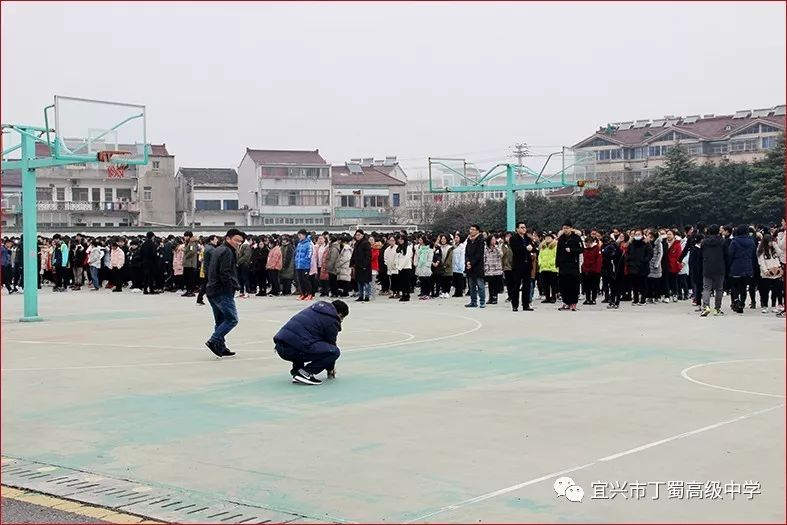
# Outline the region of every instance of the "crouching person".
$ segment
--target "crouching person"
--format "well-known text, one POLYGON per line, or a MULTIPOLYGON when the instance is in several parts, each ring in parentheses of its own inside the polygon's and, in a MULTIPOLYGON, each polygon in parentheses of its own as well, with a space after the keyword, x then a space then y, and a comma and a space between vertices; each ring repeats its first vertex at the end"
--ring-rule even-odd
POLYGON ((332 302, 320 301, 299 312, 286 323, 273 338, 276 352, 284 360, 292 363, 291 375, 294 383, 313 385, 322 384, 316 375, 326 369, 330 378, 335 378, 335 363, 341 353, 336 344, 338 334, 341 330, 341 321, 349 315, 349 308, 342 300, 336 300, 332 302))

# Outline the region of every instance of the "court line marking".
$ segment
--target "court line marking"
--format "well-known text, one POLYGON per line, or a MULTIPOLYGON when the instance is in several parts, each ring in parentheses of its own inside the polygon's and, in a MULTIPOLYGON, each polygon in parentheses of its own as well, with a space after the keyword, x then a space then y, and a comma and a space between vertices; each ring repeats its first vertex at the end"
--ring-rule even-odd
POLYGON ((436 515, 455 510, 511 492, 553 478, 566 474, 583 470, 600 463, 610 461, 646 450, 660 445, 715 429, 787 406, 787 402, 778 405, 756 411, 689 431, 678 434, 617 453, 597 459, 587 464, 558 471, 472 498, 460 502, 452 505, 446 506, 434 511, 403 522, 407 524, 418 522, 436 515))
MULTIPOLYGON (((219 358, 209 359, 195 361, 189 361, 154 363, 122 364, 118 365, 99 365, 64 367, 35 367, 13 368, 1 368, 0 372, 60 371, 118 369, 133 368, 162 367, 214 364, 219 358)), ((485 326, 479 320, 468 317, 448 314, 433 313, 433 315, 445 315, 474 322, 476 325, 472 328, 456 333, 420 340, 415 340, 408 338, 399 342, 385 343, 347 348, 341 352, 345 353, 382 348, 434 342, 459 337, 478 331, 485 326)), ((226 362, 240 362, 273 359, 279 359, 274 353, 268 355, 253 357, 234 358, 222 361, 226 362)), ((139 345, 114 345, 129 348, 139 347, 139 345)), ((109 346, 98 343, 84 343, 86 345, 109 346)), ((75 346, 82 343, 70 343, 75 346)), ((167 349, 176 347, 163 347, 167 349)), ((50 342, 42 342, 48 344, 50 342)))
POLYGON ((688 367, 681 371, 681 376, 685 379, 693 383, 703 386, 721 390, 739 393, 784 399, 784 395, 775 394, 751 391, 717 385, 697 380, 689 376, 688 372, 694 369, 713 365, 724 364, 748 362, 779 361, 785 361, 785 358, 762 358, 758 359, 746 359, 736 360, 718 361, 698 364, 688 367))

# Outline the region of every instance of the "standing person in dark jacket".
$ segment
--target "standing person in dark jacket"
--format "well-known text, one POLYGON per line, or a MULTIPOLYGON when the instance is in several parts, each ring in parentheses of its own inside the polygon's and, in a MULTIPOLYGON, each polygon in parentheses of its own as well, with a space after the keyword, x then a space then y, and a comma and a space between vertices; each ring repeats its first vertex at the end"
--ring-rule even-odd
POLYGON ((533 257, 535 252, 533 242, 527 234, 527 228, 525 222, 519 222, 516 231, 510 238, 509 245, 512 255, 509 294, 513 311, 518 311, 519 303, 519 295, 521 290, 522 311, 534 311, 530 304, 531 280, 531 274, 534 264, 533 257))
POLYGON ((258 289, 256 296, 267 296, 268 279, 266 266, 269 253, 268 240, 264 236, 259 238, 255 248, 253 249, 251 257, 251 265, 255 278, 258 289))
POLYGON ((155 284, 158 261, 157 246, 158 248, 158 241, 155 236, 154 232, 150 231, 146 233, 146 239, 140 249, 140 256, 142 264, 143 284, 143 294, 158 294, 155 290, 155 284))
POLYGON ((198 271, 198 241, 191 231, 185 231, 184 236, 183 272, 185 283, 185 293, 180 296, 185 297, 194 297, 197 287, 198 271))
MULTIPOLYGON (((18 292, 18 288, 24 288, 24 238, 21 234, 14 255, 13 266, 14 270, 13 281, 13 290, 18 292)), ((65 283, 62 287, 65 289, 65 283)), ((58 272, 60 272, 60 268, 58 268, 58 272)))
POLYGON ((285 324, 274 337, 275 350, 282 359, 292 363, 291 374, 293 383, 312 385, 319 385, 322 381, 315 376, 326 369, 330 378, 335 378, 335 363, 341 354, 337 344, 338 334, 341 330, 341 321, 349 315, 349 308, 342 300, 336 300, 331 303, 319 301, 298 313, 285 324))
POLYGON ((355 234, 355 245, 350 262, 350 266, 354 272, 354 278, 357 284, 358 290, 358 297, 355 302, 369 302, 371 294, 372 279, 371 258, 371 246, 367 237, 362 230, 357 230, 355 234))
POLYGON ((161 261, 163 265, 162 269, 163 285, 161 289, 174 290, 173 262, 175 245, 175 236, 170 234, 167 238, 167 241, 162 244, 160 252, 161 261))
POLYGON ((281 244, 282 266, 279 274, 279 278, 281 283, 281 295, 290 296, 292 292, 292 283, 295 274, 294 263, 294 250, 292 246, 288 235, 283 235, 281 238, 281 244))
POLYGON ((633 306, 640 306, 646 304, 646 300, 647 280, 653 253, 652 248, 644 239, 642 230, 637 229, 629 244, 626 260, 629 275, 632 282, 633 302, 633 306))
POLYGON ((603 262, 606 277, 609 281, 609 296, 607 309, 619 309, 620 302, 623 290, 623 286, 625 262, 625 255, 620 245, 628 240, 627 234, 621 232, 613 239, 609 238, 605 240, 605 244, 602 250, 603 262))
POLYGON ((744 225, 740 225, 735 231, 735 237, 731 239, 728 249, 729 270, 731 291, 732 306, 732 310, 740 314, 744 312, 746 297, 746 290, 752 279, 753 273, 753 264, 755 257, 756 246, 754 240, 749 236, 748 227, 744 225))
POLYGON ((213 252, 208 270, 208 281, 206 287, 206 294, 212 308, 215 324, 215 329, 209 340, 205 343, 209 350, 218 357, 222 357, 236 355, 226 347, 225 337, 238 323, 238 316, 234 298, 235 291, 240 289, 237 272, 237 258, 236 251, 238 247, 245 239, 245 234, 238 229, 232 228, 226 234, 224 243, 213 252))
POLYGON ((469 229, 469 235, 465 244, 465 271, 467 278, 470 297, 470 303, 464 306, 473 308, 478 307, 485 308, 484 267, 484 255, 485 245, 483 237, 480 234, 480 227, 476 224, 472 224, 469 229))
POLYGON ((563 303, 559 310, 567 310, 576 311, 579 295, 579 276, 580 272, 579 257, 583 250, 579 230, 574 230, 571 221, 565 221, 558 236, 556 259, 561 297, 563 303))
POLYGON ((205 296, 208 277, 208 272, 213 252, 214 252, 218 244, 219 238, 217 235, 210 235, 204 247, 202 266, 204 276, 201 280, 200 286, 196 301, 197 304, 204 305, 203 297, 205 296))
POLYGON ((703 308, 701 316, 706 317, 713 311, 714 315, 723 315, 721 308, 723 296, 723 288, 728 262, 727 250, 725 248, 725 241, 719 234, 720 230, 718 225, 713 224, 708 227, 708 234, 701 243, 703 286, 702 302, 703 308), (710 294, 712 290, 714 294, 715 309, 711 310, 710 305, 710 294))

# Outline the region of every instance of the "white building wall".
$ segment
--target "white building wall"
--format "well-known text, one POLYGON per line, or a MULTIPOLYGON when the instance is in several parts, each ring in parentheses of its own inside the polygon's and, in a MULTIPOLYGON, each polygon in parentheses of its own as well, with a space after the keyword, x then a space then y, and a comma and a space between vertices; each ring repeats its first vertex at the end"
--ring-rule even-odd
POLYGON ((247 152, 243 158, 237 170, 238 174, 238 193, 239 207, 242 208, 245 206, 251 209, 257 209, 257 203, 255 193, 259 191, 259 169, 247 152))

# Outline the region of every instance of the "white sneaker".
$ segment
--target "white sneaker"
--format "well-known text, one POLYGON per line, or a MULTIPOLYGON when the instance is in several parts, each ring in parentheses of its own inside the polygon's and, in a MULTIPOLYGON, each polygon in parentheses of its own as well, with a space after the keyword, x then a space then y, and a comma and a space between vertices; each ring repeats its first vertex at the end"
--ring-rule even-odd
POLYGON ((767 314, 768 312, 768 308, 766 307, 762 309, 762 312, 763 314, 767 314))
POLYGON ((662 301, 662 303, 669 303, 670 301, 670 299, 665 297, 662 301))

